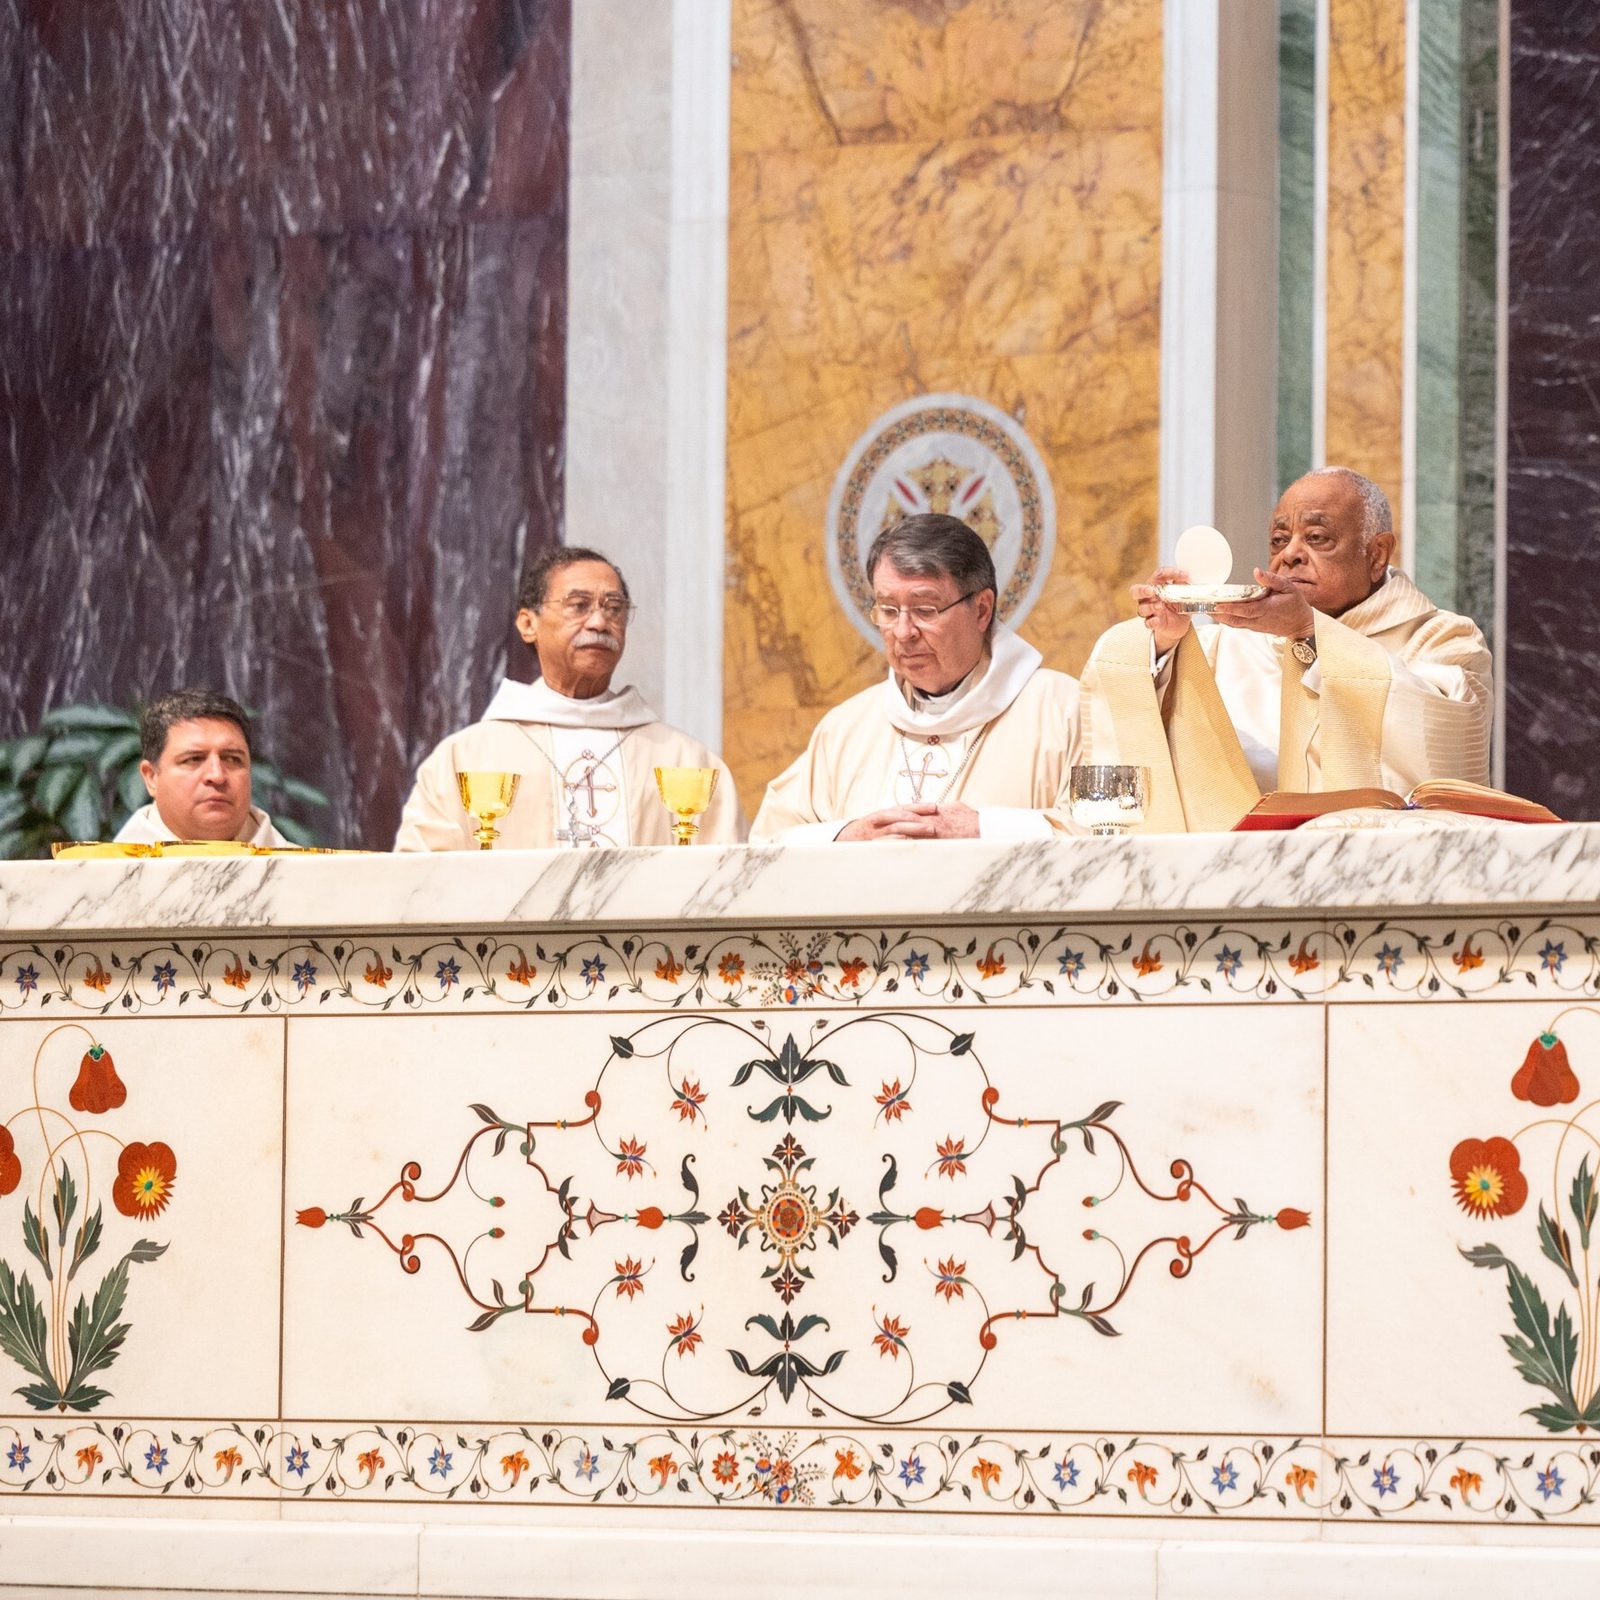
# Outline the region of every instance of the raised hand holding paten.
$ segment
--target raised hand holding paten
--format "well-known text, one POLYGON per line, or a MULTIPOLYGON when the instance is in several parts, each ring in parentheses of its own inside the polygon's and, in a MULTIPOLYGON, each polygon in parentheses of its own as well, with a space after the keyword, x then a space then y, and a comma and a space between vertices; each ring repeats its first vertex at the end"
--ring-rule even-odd
POLYGON ((1146 583, 1130 585, 1130 591, 1137 603, 1138 613, 1152 633, 1157 655, 1164 655, 1178 644, 1191 627, 1191 619, 1188 615, 1163 602, 1159 597, 1158 590, 1164 584, 1188 584, 1191 576, 1185 569, 1174 567, 1161 567, 1154 572, 1146 583))
POLYGON ((1269 591, 1264 597, 1254 600, 1219 603, 1213 613, 1216 621, 1224 625, 1286 638, 1307 638, 1314 633, 1315 613, 1295 582, 1277 573, 1256 568, 1255 581, 1269 591))

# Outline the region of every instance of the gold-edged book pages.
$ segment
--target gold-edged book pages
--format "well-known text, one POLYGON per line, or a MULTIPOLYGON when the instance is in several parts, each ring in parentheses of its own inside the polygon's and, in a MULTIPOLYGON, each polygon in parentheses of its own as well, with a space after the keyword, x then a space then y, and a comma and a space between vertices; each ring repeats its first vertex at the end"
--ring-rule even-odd
POLYGON ((1406 797, 1382 788, 1359 788, 1310 793, 1275 791, 1263 796, 1236 826, 1234 831, 1278 830, 1298 827, 1309 819, 1334 812, 1363 808, 1389 810, 1433 810, 1500 821, 1531 823, 1559 823, 1562 819, 1539 803, 1489 787, 1458 780, 1433 780, 1417 785, 1406 797))

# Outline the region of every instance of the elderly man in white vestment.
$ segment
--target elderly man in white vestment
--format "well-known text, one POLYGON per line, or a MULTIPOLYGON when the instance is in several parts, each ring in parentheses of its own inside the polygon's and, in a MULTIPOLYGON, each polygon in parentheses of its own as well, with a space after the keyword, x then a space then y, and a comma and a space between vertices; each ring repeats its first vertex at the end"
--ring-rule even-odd
POLYGON ((520 590, 516 630, 537 655, 541 676, 535 684, 503 680, 480 721, 446 738, 424 761, 403 812, 395 848, 402 851, 474 849, 475 823, 462 807, 455 775, 472 770, 515 772, 522 775, 516 802, 498 825, 502 848, 590 848, 672 844, 671 817, 661 802, 654 781, 655 766, 710 767, 719 773, 711 803, 701 822, 699 837, 705 843, 740 843, 745 827, 731 773, 716 755, 697 741, 662 722, 634 687, 612 687, 634 605, 616 564, 594 550, 563 545, 530 566, 520 590))
POLYGON ((1148 831, 1210 831, 1231 828, 1266 790, 1309 792, 1381 786, 1404 795, 1424 780, 1452 779, 1488 783, 1493 662, 1481 632, 1470 619, 1437 609, 1406 575, 1389 565, 1396 542, 1388 500, 1374 483, 1346 467, 1316 469, 1290 486, 1276 506, 1271 527, 1269 570, 1254 573, 1269 592, 1258 600, 1217 606, 1214 626, 1199 628, 1157 598, 1156 586, 1187 579, 1175 569, 1161 569, 1133 590, 1141 617, 1111 628, 1097 643, 1084 676, 1086 738, 1093 761, 1150 765, 1153 774, 1148 831))
POLYGON ((1078 682, 1069 676, 1042 668, 1040 653, 996 620, 997 580, 989 549, 971 528, 950 515, 924 514, 904 518, 877 536, 865 568, 875 596, 873 619, 882 632, 889 670, 886 679, 836 707, 821 718, 804 753, 770 785, 751 831, 752 840, 797 843, 951 838, 1024 839, 1074 831, 1067 814, 1069 775, 1078 751, 1078 682))
POLYGON ((239 842, 265 847, 283 847, 286 843, 265 812, 252 804, 252 747, 250 721, 244 709, 229 697, 207 689, 188 688, 171 692, 149 704, 140 715, 141 775, 152 800, 134 812, 116 835, 116 842, 143 844, 174 842, 239 842))

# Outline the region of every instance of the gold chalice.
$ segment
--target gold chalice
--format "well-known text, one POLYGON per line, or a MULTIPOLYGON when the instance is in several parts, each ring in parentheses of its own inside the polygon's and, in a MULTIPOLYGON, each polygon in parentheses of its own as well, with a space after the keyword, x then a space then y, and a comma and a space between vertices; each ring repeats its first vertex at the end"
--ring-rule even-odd
POLYGON ((676 767, 655 767, 655 778, 661 799, 674 816, 673 826, 677 845, 684 846, 691 844, 698 830, 698 819, 708 808, 717 782, 718 772, 716 768, 676 767))
POLYGON ((489 851, 500 834, 493 824, 508 813, 516 797, 521 774, 495 771, 464 771, 457 773, 458 791, 464 808, 476 818, 479 824, 476 838, 480 849, 489 851))

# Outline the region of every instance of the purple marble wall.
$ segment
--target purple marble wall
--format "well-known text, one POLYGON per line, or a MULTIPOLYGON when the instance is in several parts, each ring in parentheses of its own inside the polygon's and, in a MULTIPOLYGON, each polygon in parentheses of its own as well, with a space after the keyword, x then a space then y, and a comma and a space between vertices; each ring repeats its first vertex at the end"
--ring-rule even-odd
POLYGON ((1508 462, 1507 503, 1506 782, 1513 791, 1537 797, 1571 819, 1600 819, 1600 9, 1593 0, 1511 0, 1508 462))
POLYGON ((0 0, 0 738, 18 732, 53 704, 97 698, 128 702, 182 682, 212 682, 259 709, 266 753, 335 800, 316 825, 328 842, 387 847, 415 764, 437 738, 477 715, 507 660, 516 577, 527 555, 558 538, 562 514, 570 0, 0 0))

